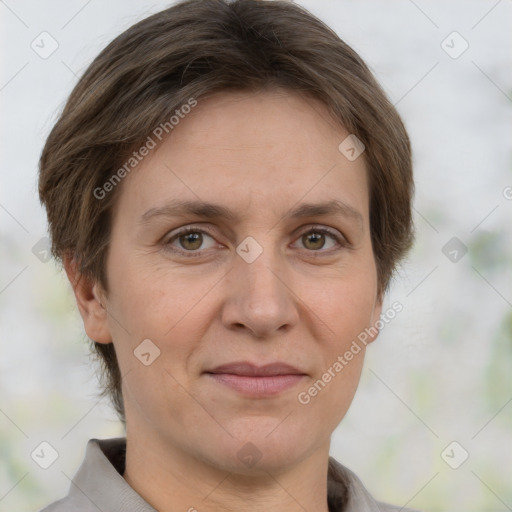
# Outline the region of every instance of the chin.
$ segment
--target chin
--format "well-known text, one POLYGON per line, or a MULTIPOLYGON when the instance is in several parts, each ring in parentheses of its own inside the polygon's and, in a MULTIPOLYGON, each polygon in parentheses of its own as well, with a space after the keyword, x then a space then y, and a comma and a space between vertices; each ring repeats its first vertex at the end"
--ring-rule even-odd
MULTIPOLYGON (((226 428, 233 436, 224 435, 221 440, 210 441, 208 449, 214 448, 215 452, 212 458, 216 466, 228 472, 244 475, 264 475, 268 477, 268 473, 276 474, 296 464, 314 450, 319 443, 312 434, 311 428, 305 423, 301 425, 291 419, 292 415, 288 418, 284 414, 282 418, 268 417, 252 417, 237 421, 226 428)), ((203 439, 213 439, 209 436, 205 435, 203 439)))

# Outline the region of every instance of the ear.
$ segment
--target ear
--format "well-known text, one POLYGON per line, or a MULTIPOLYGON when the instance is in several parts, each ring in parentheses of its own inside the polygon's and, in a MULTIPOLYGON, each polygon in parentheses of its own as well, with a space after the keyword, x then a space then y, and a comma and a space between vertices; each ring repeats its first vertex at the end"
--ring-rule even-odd
POLYGON ((108 326, 108 317, 105 305, 105 295, 100 284, 80 274, 78 270, 76 260, 70 255, 66 255, 63 259, 64 268, 73 290, 78 308, 82 318, 87 336, 92 340, 98 343, 108 344, 112 342, 112 338, 108 326))

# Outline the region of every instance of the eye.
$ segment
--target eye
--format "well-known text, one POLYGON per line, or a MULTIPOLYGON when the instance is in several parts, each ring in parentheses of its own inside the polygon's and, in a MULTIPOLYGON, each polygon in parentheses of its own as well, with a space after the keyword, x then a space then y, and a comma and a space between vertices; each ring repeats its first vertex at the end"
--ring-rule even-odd
POLYGON ((330 249, 345 246, 346 242, 341 236, 324 228, 312 228, 300 236, 298 240, 301 241, 304 248, 310 251, 321 252, 325 252, 330 249))
POLYGON ((201 229, 191 227, 182 230, 172 236, 165 241, 164 245, 171 250, 175 250, 185 252, 199 252, 199 250, 203 250, 211 248, 215 246, 215 240, 205 231, 201 229))

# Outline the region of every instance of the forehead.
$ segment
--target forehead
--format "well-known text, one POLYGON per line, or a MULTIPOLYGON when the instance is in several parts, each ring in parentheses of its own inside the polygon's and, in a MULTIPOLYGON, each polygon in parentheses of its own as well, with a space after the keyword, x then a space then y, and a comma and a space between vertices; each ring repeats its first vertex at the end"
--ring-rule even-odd
POLYGON ((340 200, 361 210, 364 216, 368 206, 368 200, 365 163, 363 156, 351 162, 339 151, 338 146, 349 134, 333 120, 326 106, 316 100, 283 90, 253 93, 219 93, 203 100, 189 113, 181 118, 166 139, 144 159, 124 181, 120 202, 139 212, 174 199, 223 203, 238 211, 247 210, 250 204, 265 211, 273 209, 279 216, 284 213, 276 205, 287 209, 301 202, 313 203, 319 200, 340 200))

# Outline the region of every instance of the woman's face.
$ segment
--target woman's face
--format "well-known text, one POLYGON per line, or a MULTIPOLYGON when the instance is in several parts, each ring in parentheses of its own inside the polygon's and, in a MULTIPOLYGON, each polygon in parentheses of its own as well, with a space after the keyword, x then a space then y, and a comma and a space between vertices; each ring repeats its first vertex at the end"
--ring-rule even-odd
POLYGON ((229 471, 244 472, 257 461, 255 468, 274 470, 297 463, 319 450, 328 450, 330 436, 347 411, 358 384, 364 356, 363 349, 338 372, 332 370, 334 363, 348 350, 358 334, 378 320, 377 278, 370 237, 368 184, 363 156, 351 161, 337 148, 348 134, 335 125, 322 104, 284 91, 257 93, 221 93, 202 101, 176 125, 162 145, 154 150, 124 179, 114 214, 107 268, 109 291, 104 302, 108 317, 85 322, 88 331, 107 333, 102 341, 113 340, 122 372, 128 436, 229 471), (331 380, 311 393, 307 392, 331 367, 331 380))

